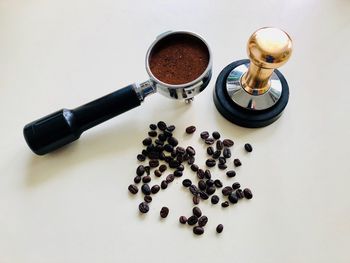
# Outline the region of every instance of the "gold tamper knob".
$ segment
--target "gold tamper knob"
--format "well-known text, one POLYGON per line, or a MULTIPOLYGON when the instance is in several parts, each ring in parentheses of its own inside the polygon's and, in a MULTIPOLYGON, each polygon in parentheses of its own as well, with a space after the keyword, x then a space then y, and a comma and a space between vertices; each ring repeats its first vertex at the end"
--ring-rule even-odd
POLYGON ((282 30, 277 28, 265 27, 254 32, 249 39, 247 45, 247 52, 251 62, 248 71, 241 77, 241 84, 245 91, 254 95, 261 95, 270 89, 270 78, 274 70, 286 63, 290 57, 292 52, 292 41, 289 35, 282 30))

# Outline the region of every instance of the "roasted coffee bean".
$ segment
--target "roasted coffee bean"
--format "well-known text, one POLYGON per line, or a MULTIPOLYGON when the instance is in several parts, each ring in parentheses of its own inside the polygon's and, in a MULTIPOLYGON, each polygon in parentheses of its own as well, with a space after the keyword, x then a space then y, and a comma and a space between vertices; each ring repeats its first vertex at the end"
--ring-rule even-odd
POLYGON ((155 151, 155 145, 151 144, 147 146, 146 149, 147 152, 150 153, 154 151, 155 151))
POLYGON ((150 175, 150 166, 144 166, 145 173, 148 175, 150 175))
POLYGON ((151 193, 154 194, 158 193, 160 189, 160 186, 158 185, 153 185, 151 188, 151 193))
POLYGON ((213 155, 214 151, 214 148, 211 146, 210 145, 207 149, 207 154, 209 155, 213 155))
POLYGON ((226 147, 231 147, 235 144, 234 143, 231 139, 224 139, 223 141, 223 145, 226 147))
POLYGON ((217 178, 214 182, 214 185, 218 188, 219 188, 223 187, 223 183, 218 179, 217 178))
POLYGON ((194 164, 195 160, 195 157, 194 156, 190 156, 188 162, 189 166, 190 165, 194 164))
POLYGON ((243 191, 244 197, 247 199, 252 199, 253 195, 250 189, 249 188, 245 188, 243 191))
POLYGON ((223 157, 226 158, 230 158, 231 156, 231 150, 228 148, 224 148, 223 153, 223 157))
POLYGON ((205 182, 203 180, 199 180, 198 183, 198 188, 203 191, 204 190, 205 190, 207 186, 205 182))
POLYGON ((231 203, 236 204, 238 201, 238 199, 235 193, 231 193, 228 197, 228 199, 231 203))
POLYGON ((224 196, 228 196, 229 195, 233 192, 233 188, 231 186, 227 186, 222 189, 222 193, 224 196))
POLYGON ((171 155, 174 159, 177 155, 177 153, 175 149, 174 149, 172 153, 171 151, 171 155))
POLYGON ((195 226, 193 229, 193 233, 197 235, 202 235, 204 232, 204 228, 199 226, 195 226))
POLYGON ((169 167, 172 168, 176 168, 180 166, 180 163, 176 160, 171 160, 169 163, 169 167))
POLYGON ((155 150, 156 150, 158 154, 158 159, 160 154, 160 153, 164 151, 164 146, 162 145, 158 145, 160 144, 156 145, 155 150))
POLYGON ((239 189, 237 189, 235 193, 238 199, 242 199, 244 196, 243 190, 239 189))
POLYGON ((216 228, 216 232, 218 233, 222 233, 223 229, 224 228, 222 224, 219 224, 216 228))
POLYGON ((167 152, 172 153, 174 149, 174 147, 173 146, 169 144, 165 144, 164 146, 164 150, 167 152))
POLYGON ((208 179, 206 182, 206 185, 209 186, 209 187, 214 185, 214 181, 212 179, 208 179))
POLYGON ((202 213, 201 209, 199 207, 195 206, 192 210, 193 214, 194 215, 199 218, 200 216, 201 218, 202 213))
POLYGON ((205 173, 202 169, 198 169, 197 173, 197 177, 200 179, 204 179, 205 173))
POLYGON ((142 213, 147 213, 149 210, 149 205, 145 202, 143 202, 139 204, 139 211, 142 213))
POLYGON ((217 204, 218 203, 220 199, 219 196, 215 195, 214 194, 211 198, 211 203, 213 204, 217 204))
POLYGON ((177 177, 182 177, 183 173, 182 171, 177 170, 175 171, 174 172, 174 176, 177 177))
POLYGON ((189 187, 190 192, 194 195, 198 195, 199 194, 199 190, 197 186, 193 184, 189 187))
POLYGON ((207 138, 206 140, 205 138, 205 143, 209 145, 210 145, 214 144, 215 140, 212 138, 207 138))
POLYGON ((152 201, 152 197, 150 195, 146 195, 145 197, 144 195, 144 201, 148 203, 151 203, 152 201))
POLYGON ((167 140, 167 136, 164 134, 159 134, 158 137, 159 140, 163 142, 165 142, 167 140))
POLYGON ((196 127, 194 126, 190 126, 186 128, 186 133, 188 134, 192 134, 196 131, 196 127))
POLYGON ((184 179, 182 182, 183 186, 188 187, 192 185, 192 181, 189 179, 184 179))
POLYGON ((218 139, 221 137, 220 133, 216 131, 215 130, 212 134, 213 138, 217 140, 218 139))
POLYGON ((152 130, 148 132, 148 135, 151 137, 156 137, 157 136, 157 132, 153 130, 152 130))
POLYGON ((148 146, 152 144, 152 138, 148 137, 149 138, 146 138, 142 141, 143 145, 148 146))
POLYGON ((199 168, 198 165, 194 164, 191 165, 191 170, 195 172, 197 172, 199 168))
POLYGON ((253 150, 252 146, 250 145, 252 144, 246 143, 244 146, 245 150, 248 152, 252 152, 253 150))
POLYGON ((141 161, 145 161, 146 157, 146 156, 142 154, 138 154, 137 156, 137 160, 143 162, 141 161))
POLYGON ((151 159, 155 159, 155 160, 159 158, 159 152, 153 151, 151 152, 150 152, 148 156, 150 160, 151 159))
POLYGON ((146 183, 141 186, 141 190, 144 195, 149 195, 151 194, 151 190, 148 184, 146 183))
POLYGON ((233 191, 234 190, 239 189, 241 187, 240 183, 236 182, 232 184, 233 191))
POLYGON ((198 218, 197 217, 193 215, 194 216, 190 216, 187 220, 187 224, 189 225, 193 225, 197 224, 198 220, 198 218))
POLYGON ((225 164, 218 164, 218 168, 222 170, 225 170, 227 167, 227 165, 225 164))
POLYGON ((211 195, 215 193, 216 189, 214 186, 209 186, 211 187, 207 187, 206 192, 208 195, 211 195))
POLYGON ((209 132, 205 131, 204 131, 200 133, 200 137, 205 140, 205 139, 209 138, 209 132))
MULTIPOLYGON (((147 153, 149 152, 145 149, 142 150, 142 156, 143 154, 146 158, 147 157, 149 153, 147 153)), ((142 157, 141 156, 141 158, 142 158, 142 157)))
POLYGON ((165 160, 166 163, 170 163, 171 159, 172 160, 174 159, 170 156, 165 156, 164 162, 165 160))
POLYGON ((159 170, 155 170, 154 173, 155 176, 157 177, 161 177, 162 174, 159 170))
POLYGON ((164 145, 164 141, 162 141, 158 139, 156 139, 155 142, 156 145, 160 145, 163 146, 164 145))
POLYGON ((138 184, 139 183, 141 182, 141 176, 138 176, 138 175, 134 177, 134 183, 138 184))
POLYGON ((157 124, 158 129, 161 129, 159 130, 164 131, 167 127, 166 123, 163 121, 159 121, 157 124))
POLYGON ((226 159, 223 157, 219 157, 218 160, 219 160, 219 164, 225 164, 226 163, 226 159))
POLYGON ((212 156, 214 159, 218 159, 220 157, 221 153, 221 151, 220 150, 216 150, 213 154, 212 156))
POLYGON ((238 159, 234 159, 234 163, 235 167, 238 167, 242 165, 241 161, 238 159))
POLYGON ((175 177, 174 174, 170 174, 168 175, 167 175, 166 179, 166 183, 168 183, 168 184, 174 181, 175 177))
POLYGON ((229 178, 235 177, 236 173, 234 170, 231 170, 226 172, 227 177, 231 177, 229 178))
POLYGON ((172 137, 173 135, 174 134, 170 131, 166 130, 162 133, 167 137, 172 137))
POLYGON ((160 152, 159 155, 159 160, 164 160, 165 159, 165 155, 164 152, 160 152))
POLYGON ((195 149, 191 146, 188 146, 186 149, 186 154, 187 152, 190 156, 194 156, 196 153, 195 149))
POLYGON ((216 165, 216 161, 217 160, 210 158, 206 160, 206 165, 209 167, 214 167, 216 165))
POLYGON ((223 142, 221 140, 217 140, 216 145, 216 149, 221 151, 222 149, 223 151, 223 142))
POLYGON ((183 156, 183 160, 186 161, 188 161, 190 157, 186 152, 183 156))
POLYGON ((169 212, 169 208, 167 207, 162 207, 160 211, 160 214, 161 218, 166 218, 168 216, 169 212))
POLYGON ((143 175, 145 172, 145 167, 143 165, 139 165, 136 170, 136 174, 139 176, 143 176, 143 175))
POLYGON ((211 174, 210 170, 207 169, 206 171, 205 169, 204 176, 206 179, 211 179, 211 174))
POLYGON ((154 159, 153 159, 149 161, 149 166, 152 168, 158 167, 159 165, 159 161, 154 159))
POLYGON ((165 190, 168 186, 168 184, 164 179, 161 183, 161 189, 165 190))
POLYGON ((182 224, 186 224, 187 222, 187 217, 185 216, 180 216, 179 218, 179 222, 182 224))
POLYGON ((157 129, 157 125, 155 124, 150 124, 149 127, 151 130, 156 130, 157 129))
POLYGON ((142 179, 143 184, 144 183, 148 183, 151 182, 151 178, 148 174, 146 177, 145 175, 142 179))
POLYGON ((208 220, 207 216, 203 215, 205 216, 201 216, 198 220, 198 225, 201 227, 203 227, 207 224, 208 220))
POLYGON ((196 196, 193 196, 192 200, 193 198, 193 203, 196 205, 198 205, 200 201, 200 200, 199 196, 195 195, 196 196))
POLYGON ((176 148, 176 152, 177 154, 181 154, 182 155, 186 153, 186 152, 185 148, 181 147, 182 146, 177 146, 176 148))
POLYGON ((175 130, 175 126, 173 125, 171 125, 167 127, 167 130, 171 132, 173 132, 175 130))
POLYGON ((227 201, 225 201, 221 203, 221 206, 225 208, 229 206, 229 202, 227 201))
POLYGON ((167 170, 167 166, 164 164, 163 164, 159 166, 159 171, 162 173, 167 170))
POLYGON ((136 185, 130 184, 132 185, 129 185, 128 189, 130 193, 135 194, 139 193, 138 192, 138 187, 136 185))
POLYGON ((167 141, 168 141, 168 143, 175 147, 178 145, 178 140, 174 137, 169 137, 167 141))
POLYGON ((183 164, 180 164, 177 168, 177 170, 182 171, 184 171, 184 167, 183 164))
POLYGON ((177 155, 176 160, 180 163, 184 162, 183 161, 183 155, 177 155))
POLYGON ((206 192, 202 191, 199 192, 200 197, 204 200, 206 200, 210 197, 209 196, 206 192))

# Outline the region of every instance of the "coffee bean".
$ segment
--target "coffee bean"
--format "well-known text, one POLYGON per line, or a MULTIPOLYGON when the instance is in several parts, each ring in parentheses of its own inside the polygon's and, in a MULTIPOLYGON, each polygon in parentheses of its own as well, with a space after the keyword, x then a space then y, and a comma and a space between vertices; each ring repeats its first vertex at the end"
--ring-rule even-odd
POLYGON ((225 208, 229 206, 229 202, 227 201, 225 201, 221 203, 221 206, 225 208))
POLYGON ((198 220, 198 218, 197 217, 193 215, 194 216, 190 216, 187 220, 187 224, 189 225, 193 225, 197 224, 198 220))
POLYGON ((205 169, 204 176, 206 179, 211 179, 211 174, 210 170, 207 169, 206 171, 205 169))
POLYGON ((172 137, 173 135, 174 134, 170 131, 166 130, 162 133, 167 137, 172 137))
POLYGON ((213 167, 217 164, 216 163, 215 159, 210 158, 206 160, 206 165, 209 167, 213 167))
POLYGON ((177 153, 175 149, 174 149, 172 153, 171 151, 171 157, 175 158, 177 155, 177 153))
POLYGON ((231 150, 228 148, 224 148, 223 153, 223 157, 228 158, 232 157, 231 156, 231 150))
POLYGON ((234 190, 239 189, 241 187, 240 183, 236 182, 232 184, 233 191, 234 190))
POLYGON ((164 145, 164 141, 157 139, 156 138, 155 143, 157 145, 159 145, 163 146, 164 145))
POLYGON ((182 224, 186 224, 187 222, 187 217, 185 216, 180 216, 179 218, 179 222, 182 224))
POLYGON ((191 156, 194 156, 196 153, 195 149, 191 146, 189 146, 186 148, 186 152, 191 156))
POLYGON ((183 173, 183 172, 179 170, 175 170, 177 171, 174 171, 174 176, 177 177, 182 177, 183 173))
POLYGON ((158 169, 154 171, 154 175, 157 177, 161 177, 162 174, 158 169))
POLYGON ((149 210, 149 205, 145 202, 143 202, 139 204, 139 211, 142 213, 147 213, 149 210))
POLYGON ((159 157, 159 152, 154 151, 153 153, 153 151, 148 154, 149 159, 158 159, 159 157))
POLYGON ((199 226, 195 226, 193 229, 193 233, 197 235, 202 235, 204 232, 204 228, 199 226))
POLYGON ((206 184, 209 188, 210 187, 214 185, 214 181, 212 179, 208 179, 206 182, 206 184))
POLYGON ((223 142, 221 140, 217 140, 216 145, 216 149, 219 150, 223 150, 223 142))
POLYGON ((177 154, 181 154, 182 155, 186 153, 186 152, 185 148, 179 146, 177 147, 176 148, 176 152, 177 154))
POLYGON ((176 160, 171 160, 169 163, 169 167, 172 168, 176 168, 180 166, 180 163, 176 160))
POLYGON ((250 189, 249 188, 245 188, 243 191, 244 195, 246 199, 252 199, 253 195, 250 189))
POLYGON ((216 131, 215 130, 212 134, 213 138, 217 140, 218 139, 221 137, 220 133, 216 131))
POLYGON ((151 190, 148 184, 146 183, 141 186, 141 190, 144 195, 149 195, 151 194, 151 190))
POLYGON ((236 173, 234 170, 231 170, 226 172, 227 177, 231 177, 229 178, 235 177, 236 173))
POLYGON ((142 141, 143 145, 148 146, 152 144, 152 140, 149 136, 148 138, 146 138, 142 141))
POLYGON ((188 161, 190 157, 186 152, 183 156, 183 161, 188 161))
POLYGON ((160 152, 159 155, 159 160, 165 160, 165 156, 164 152, 160 152))
POLYGON ((142 154, 138 154, 137 156, 137 160, 143 162, 141 161, 145 161, 146 157, 146 156, 142 154))
POLYGON ((222 233, 223 229, 224 228, 222 224, 219 224, 216 228, 216 232, 218 233, 222 233))
POLYGON ((248 152, 252 152, 253 150, 252 146, 250 145, 252 144, 246 143, 244 146, 245 150, 248 152))
POLYGON ((227 165, 225 164, 218 164, 218 168, 222 170, 225 170, 227 167, 227 165))
POLYGON ((188 187, 192 185, 192 181, 189 179, 184 179, 182 182, 182 183, 184 187, 188 187))
POLYGON ((211 203, 213 204, 217 204, 218 203, 220 199, 219 196, 215 195, 214 194, 211 198, 211 203))
POLYGON ((189 187, 190 192, 194 195, 198 195, 199 194, 199 190, 197 186, 193 184, 189 187))
POLYGON ((204 131, 200 133, 200 137, 205 140, 205 139, 209 138, 209 133, 206 131, 204 131))
POLYGON ((161 189, 165 190, 168 186, 168 184, 164 179, 161 183, 161 189))
POLYGON ((168 143, 174 147, 176 147, 178 144, 178 140, 174 137, 169 137, 167 141, 168 141, 168 143))
POLYGON ((223 183, 218 179, 217 178, 214 182, 214 185, 218 188, 219 188, 223 187, 223 183))
POLYGON ((131 185, 133 184, 129 185, 128 189, 130 193, 135 194, 139 193, 138 192, 138 187, 135 185, 131 185))
POLYGON ((197 173, 197 177, 200 179, 204 179, 205 175, 205 173, 202 169, 198 169, 197 173))
POLYGON ((190 126, 186 128, 186 133, 188 134, 192 134, 196 131, 196 127, 194 126, 190 126))
POLYGON ((235 144, 234 143, 231 139, 224 139, 223 141, 223 145, 226 147, 231 147, 235 144))
POLYGON ((231 193, 228 197, 228 199, 231 203, 236 204, 238 201, 238 199, 235 193, 231 193))
POLYGON ((215 140, 212 138, 207 138, 206 140, 205 138, 205 143, 209 145, 210 145, 214 144, 215 140))
POLYGON ((157 129, 157 125, 155 124, 150 124, 149 127, 151 130, 156 130, 157 129))
POLYGON ((175 177, 173 174, 169 174, 168 176, 167 174, 166 180, 165 180, 167 184, 168 182, 168 184, 174 181, 175 177))
POLYGON ((211 146, 210 145, 207 149, 207 154, 209 155, 213 155, 214 151, 214 148, 211 146))
POLYGON ((153 159, 149 161, 149 166, 152 168, 158 167, 159 165, 159 161, 154 159, 153 159))
POLYGON ((137 184, 141 182, 141 176, 138 176, 138 175, 134 177, 134 183, 137 184))
POLYGON ((151 137, 156 137, 157 136, 157 132, 153 130, 152 130, 148 132, 148 135, 151 137))
POLYGON ((136 174, 139 176, 142 176, 145 172, 145 167, 143 165, 139 165, 136 170, 136 174))
POLYGON ((158 137, 159 140, 163 142, 165 142, 167 140, 167 136, 164 134, 159 134, 158 137))
POLYGON ((209 186, 211 187, 207 187, 206 192, 208 195, 211 195, 215 193, 216 189, 214 186, 209 186))
POLYGON ((218 159, 220 157, 221 153, 221 151, 220 150, 216 150, 213 154, 212 156, 214 159, 218 159))
POLYGON ((198 188, 203 191, 204 190, 205 190, 207 186, 205 182, 203 180, 199 180, 198 183, 198 188))
POLYGON ((234 159, 234 163, 235 167, 238 167, 242 165, 241 161, 238 159, 234 159))
POLYGON ((148 175, 150 175, 150 166, 144 166, 145 173, 148 175))
POLYGON ((160 121, 157 123, 157 127, 162 131, 164 131, 167 127, 166 123, 164 121, 160 121))
POLYGON ((223 157, 219 157, 218 160, 219 160, 219 164, 225 164, 226 163, 226 159, 223 157))
POLYGON ((151 203, 152 201, 152 197, 150 195, 146 195, 145 197, 144 195, 144 201, 148 203, 151 203))
POLYGON ((199 168, 198 165, 194 164, 191 165, 191 170, 195 172, 197 172, 199 168))
POLYGON ((168 216, 169 212, 169 208, 167 207, 162 207, 160 211, 160 214, 161 218, 166 218, 168 216))
POLYGON ((182 171, 184 171, 184 166, 185 165, 181 164, 177 167, 177 170, 182 171))
POLYGON ((158 185, 153 185, 151 188, 151 193, 154 194, 158 193, 160 189, 160 186, 158 185))
POLYGON ((159 166, 159 171, 162 173, 167 170, 167 166, 164 164, 163 164, 159 166))
POLYGON ((244 196, 243 190, 239 189, 237 189, 235 193, 238 199, 242 199, 244 196))
POLYGON ((171 125, 167 127, 167 130, 171 132, 173 132, 175 130, 175 126, 173 125, 171 125))
POLYGON ((200 197, 204 200, 206 200, 210 197, 209 196, 206 192, 202 191, 199 192, 200 197))
MULTIPOLYGON (((148 154, 148 151, 145 149, 142 150, 142 155, 146 156, 144 157, 148 156, 149 152, 148 154)), ((142 156, 141 158, 143 158, 142 156)))
POLYGON ((170 153, 173 152, 174 148, 172 145, 168 144, 166 144, 165 146, 164 144, 164 149, 165 151, 170 153))
POLYGON ((184 162, 183 161, 183 156, 182 155, 178 155, 176 158, 176 160, 180 163, 184 162))
POLYGON ((194 215, 199 218, 200 216, 201 218, 202 213, 201 209, 199 207, 195 206, 192 210, 193 214, 194 215))
POLYGON ((201 216, 198 220, 198 225, 201 227, 203 227, 207 224, 208 220, 207 216, 203 215, 205 216, 201 216))
POLYGON ((197 195, 195 195, 195 197, 194 195, 192 199, 194 204, 197 205, 199 204, 200 200, 199 196, 197 195))
POLYGON ((188 162, 189 166, 190 165, 194 164, 195 160, 195 157, 194 156, 190 156, 188 162))
POLYGON ((142 179, 143 184, 144 183, 148 183, 151 182, 151 178, 148 174, 146 177, 145 175, 142 179))
POLYGON ((164 161, 169 164, 171 160, 172 160, 174 159, 170 156, 165 156, 165 157, 164 161))
POLYGON ((222 189, 222 193, 225 197, 226 196, 230 195, 233 191, 232 187, 231 186, 227 186, 222 189))

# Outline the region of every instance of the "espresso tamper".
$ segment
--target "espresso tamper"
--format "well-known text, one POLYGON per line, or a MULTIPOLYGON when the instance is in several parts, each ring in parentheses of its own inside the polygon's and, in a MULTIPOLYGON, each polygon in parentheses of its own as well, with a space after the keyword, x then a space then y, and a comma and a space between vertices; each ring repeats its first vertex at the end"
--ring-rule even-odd
POLYGON ((254 32, 248 40, 247 48, 247 52, 250 59, 245 59, 233 62, 224 68, 218 76, 214 92, 214 102, 218 110, 225 118, 234 123, 244 127, 254 128, 267 126, 277 120, 281 115, 288 102, 289 96, 289 88, 286 80, 278 68, 287 62, 291 55, 292 51, 292 41, 289 35, 282 30, 277 28, 265 27, 254 32))

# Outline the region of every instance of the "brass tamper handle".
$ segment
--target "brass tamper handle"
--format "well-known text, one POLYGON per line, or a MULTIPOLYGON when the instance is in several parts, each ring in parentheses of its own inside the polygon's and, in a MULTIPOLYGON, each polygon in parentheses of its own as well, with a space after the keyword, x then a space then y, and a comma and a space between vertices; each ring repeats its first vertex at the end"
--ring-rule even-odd
POLYGON ((259 95, 264 93, 270 88, 270 78, 274 70, 287 62, 291 55, 292 51, 292 41, 289 35, 281 29, 269 27, 265 27, 254 32, 249 39, 247 45, 247 52, 251 62, 248 71, 242 76, 241 83, 243 88, 249 93, 255 95, 259 95))

